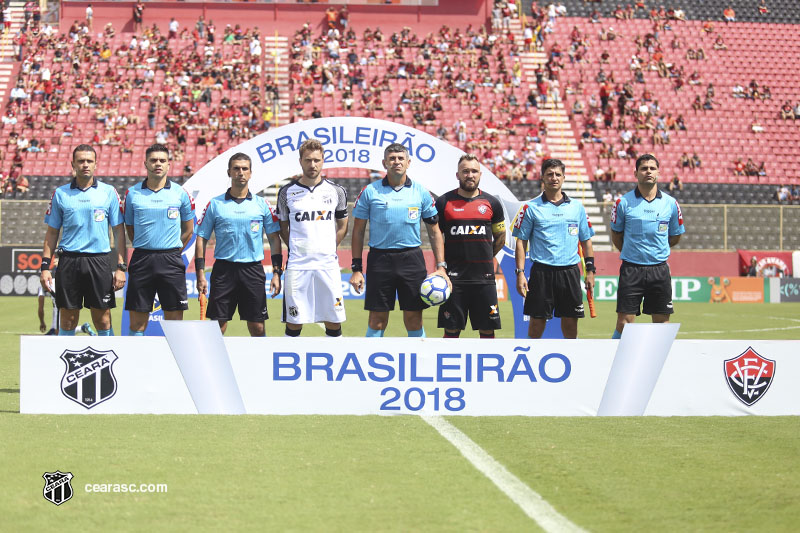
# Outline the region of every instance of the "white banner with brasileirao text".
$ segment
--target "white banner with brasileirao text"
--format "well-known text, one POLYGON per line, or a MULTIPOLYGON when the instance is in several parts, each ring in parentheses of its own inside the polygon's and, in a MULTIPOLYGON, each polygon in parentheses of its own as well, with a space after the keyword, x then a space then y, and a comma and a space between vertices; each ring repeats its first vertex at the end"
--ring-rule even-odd
MULTIPOLYGON (((237 388, 247 414, 429 414, 452 415, 595 416, 598 412, 620 341, 612 340, 434 339, 400 338, 258 338, 225 338, 223 344, 233 372, 231 388, 237 388)), ((21 342, 21 413, 88 414, 192 414, 198 412, 183 376, 165 338, 23 336, 21 342)), ((800 415, 800 357, 800 341, 702 341, 680 340, 674 342, 651 391, 642 399, 643 415, 673 416, 690 415, 800 415)), ((214 375, 198 391, 215 395, 214 375)), ((644 379, 633 373, 629 380, 644 379)))

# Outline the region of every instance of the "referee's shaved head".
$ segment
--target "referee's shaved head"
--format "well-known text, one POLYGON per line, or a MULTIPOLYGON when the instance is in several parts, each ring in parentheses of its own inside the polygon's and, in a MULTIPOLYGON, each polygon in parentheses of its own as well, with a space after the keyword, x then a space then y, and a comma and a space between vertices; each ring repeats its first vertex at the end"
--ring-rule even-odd
POLYGON ((231 156, 228 162, 228 167, 229 171, 234 161, 239 160, 246 160, 248 163, 250 168, 252 168, 252 162, 250 157, 246 154, 239 152, 231 156))

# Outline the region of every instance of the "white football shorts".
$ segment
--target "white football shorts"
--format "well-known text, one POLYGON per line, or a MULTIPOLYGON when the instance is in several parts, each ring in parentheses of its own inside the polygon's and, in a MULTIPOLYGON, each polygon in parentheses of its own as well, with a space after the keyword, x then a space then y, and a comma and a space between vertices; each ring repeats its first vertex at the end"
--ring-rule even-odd
POLYGON ((340 270, 337 264, 336 268, 312 270, 286 270, 284 277, 284 295, 283 322, 298 324, 325 322, 343 323, 346 319, 340 270))

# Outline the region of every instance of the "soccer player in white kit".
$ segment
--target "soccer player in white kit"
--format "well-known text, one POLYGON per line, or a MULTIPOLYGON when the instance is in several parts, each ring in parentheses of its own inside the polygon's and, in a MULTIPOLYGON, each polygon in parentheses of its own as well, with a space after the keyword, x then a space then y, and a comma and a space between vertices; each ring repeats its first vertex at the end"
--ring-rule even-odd
POLYGON ((284 297, 283 320, 286 324, 285 335, 292 337, 300 336, 303 324, 325 322, 326 336, 335 337, 341 336, 341 323, 346 319, 337 249, 347 232, 347 197, 344 188, 321 177, 323 162, 323 147, 317 139, 309 139, 298 148, 303 175, 281 188, 278 194, 277 213, 281 228, 280 233, 289 250, 284 280, 284 297))

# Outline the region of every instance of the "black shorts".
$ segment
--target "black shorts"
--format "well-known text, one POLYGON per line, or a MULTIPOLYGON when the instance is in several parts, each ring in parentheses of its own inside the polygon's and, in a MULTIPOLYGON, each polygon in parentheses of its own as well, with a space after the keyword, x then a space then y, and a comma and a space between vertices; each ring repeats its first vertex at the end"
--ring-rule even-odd
POLYGON ((59 309, 80 309, 84 307, 99 309, 110 309, 116 307, 113 274, 110 268, 108 254, 82 254, 66 252, 62 252, 58 267, 55 274, 56 290, 56 304, 59 309))
POLYGON ((438 327, 448 330, 463 330, 466 326, 467 315, 469 315, 471 325, 473 330, 492 330, 501 329, 501 325, 496 286, 493 282, 476 284, 464 283, 454 283, 451 295, 439 308, 438 321, 438 327))
POLYGON ((623 261, 620 267, 616 309, 617 313, 641 315, 641 312, 648 315, 657 314, 669 315, 673 313, 672 289, 670 269, 666 262, 655 265, 639 265, 623 261), (640 306, 643 301, 643 306, 640 313, 640 306))
POLYGON ((135 249, 132 255, 128 272, 128 286, 126 294, 125 310, 150 313, 154 308, 154 301, 157 293, 161 309, 165 311, 188 310, 188 301, 186 284, 185 269, 180 249, 158 251, 139 249, 135 249))
POLYGON ((261 262, 238 263, 218 259, 213 266, 210 281, 210 292, 207 310, 207 318, 215 320, 230 321, 238 305, 239 319, 251 322, 262 322, 268 319, 266 293, 266 276, 261 262))
POLYGON ((553 317, 578 318, 584 318, 583 293, 581 287, 581 276, 579 264, 568 266, 551 266, 540 263, 534 263, 528 283, 528 292, 524 305, 524 314, 537 319, 549 319, 553 317))
POLYGON ((427 274, 424 257, 421 248, 391 250, 371 249, 367 258, 367 266, 365 304, 364 309, 372 311, 389 311, 394 310, 396 296, 402 310, 418 311, 429 307, 420 299, 420 286, 427 274))

